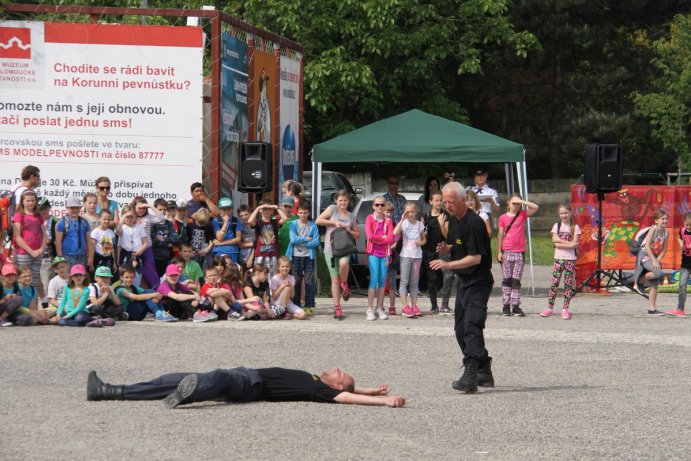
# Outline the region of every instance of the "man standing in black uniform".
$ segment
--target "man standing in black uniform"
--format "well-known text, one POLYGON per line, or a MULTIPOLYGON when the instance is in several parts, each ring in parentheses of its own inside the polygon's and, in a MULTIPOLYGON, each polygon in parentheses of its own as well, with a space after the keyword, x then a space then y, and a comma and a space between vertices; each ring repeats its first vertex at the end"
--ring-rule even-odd
POLYGON ((98 378, 94 370, 89 373, 87 384, 87 400, 93 401, 104 400, 158 400, 163 399, 167 407, 172 409, 182 404, 212 400, 232 402, 275 401, 308 401, 332 403, 403 407, 406 399, 400 396, 388 396, 390 389, 388 385, 383 384, 373 388, 360 388, 355 386, 352 376, 336 368, 326 372, 319 376, 304 371, 278 368, 251 369, 240 367, 231 369, 218 369, 205 373, 176 373, 164 375, 150 381, 127 385, 113 385, 105 383, 98 378))
POLYGON ((487 304, 493 285, 493 279, 491 271, 491 250, 489 237, 483 219, 467 207, 463 186, 455 181, 443 186, 442 195, 444 204, 451 217, 448 227, 446 242, 438 244, 438 253, 452 253, 450 262, 439 259, 430 262, 430 269, 451 269, 459 280, 457 288, 455 307, 455 334, 463 355, 464 372, 460 379, 451 383, 454 389, 468 393, 476 392, 478 386, 493 387, 494 382, 491 370, 491 360, 486 349, 483 332, 487 315, 487 304))

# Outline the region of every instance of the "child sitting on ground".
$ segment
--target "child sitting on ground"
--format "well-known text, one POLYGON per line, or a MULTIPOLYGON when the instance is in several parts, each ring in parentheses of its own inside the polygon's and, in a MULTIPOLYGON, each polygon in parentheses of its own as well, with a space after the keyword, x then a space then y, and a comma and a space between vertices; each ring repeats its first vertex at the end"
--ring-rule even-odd
POLYGON ((157 288, 157 292, 163 296, 162 302, 165 309, 175 317, 184 320, 196 315, 195 311, 199 305, 200 296, 192 291, 186 286, 180 283, 180 278, 181 272, 179 268, 176 264, 171 264, 167 266, 165 276, 157 288))
POLYGON ((142 321, 150 311, 154 316, 155 320, 165 322, 174 322, 179 320, 165 311, 164 306, 161 302, 163 296, 158 292, 151 290, 146 290, 134 285, 135 274, 135 270, 132 266, 126 265, 121 270, 121 284, 116 290, 116 294, 120 300, 120 304, 127 313, 130 321, 142 321))
POLYGON ((215 266, 207 266, 204 271, 206 282, 203 286, 200 293, 201 297, 207 299, 217 313, 223 312, 228 320, 243 320, 242 314, 243 306, 235 302, 229 285, 221 281, 221 277, 218 272, 215 266))
POLYGON ((181 257, 184 262, 184 272, 180 272, 187 279, 183 283, 186 287, 193 291, 199 291, 203 274, 202 270, 198 262, 194 258, 194 250, 192 246, 188 241, 181 244, 181 257))
POLYGON ((295 288, 296 284, 295 277, 290 274, 292 263, 287 257, 283 256, 278 259, 278 273, 272 277, 270 283, 271 297, 276 308, 282 309, 296 319, 301 320, 308 319, 305 311, 292 302, 295 295, 295 288))
POLYGON ((88 278, 85 267, 80 264, 76 264, 70 270, 70 277, 57 310, 56 316, 51 319, 51 323, 63 326, 87 326, 91 327, 114 326, 114 320, 110 318, 100 319, 95 319, 88 314, 87 304, 89 299, 88 278))
POLYGON ((269 295, 270 289, 268 281, 269 270, 264 264, 256 263, 253 268, 248 270, 245 275, 245 286, 243 290, 247 298, 252 298, 259 299, 259 301, 251 303, 245 305, 246 319, 262 320, 273 319, 278 315, 282 315, 285 311, 284 309, 277 309, 269 304, 269 295))
POLYGON ((90 304, 88 306, 89 314, 95 317, 106 318, 111 318, 115 320, 128 320, 128 315, 120 304, 120 301, 114 290, 110 285, 112 274, 109 268, 105 266, 99 266, 95 272, 94 283, 89 285, 89 300, 90 304))

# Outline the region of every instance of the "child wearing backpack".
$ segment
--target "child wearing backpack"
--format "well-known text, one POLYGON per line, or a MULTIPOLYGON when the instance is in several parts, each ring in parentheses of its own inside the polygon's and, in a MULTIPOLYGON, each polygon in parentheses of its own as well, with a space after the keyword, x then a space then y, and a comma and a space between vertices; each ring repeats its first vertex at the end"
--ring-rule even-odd
POLYGON ((17 211, 12 217, 13 235, 15 250, 15 261, 17 265, 29 267, 31 271, 31 285, 39 289, 39 296, 43 299, 44 293, 41 281, 41 269, 43 254, 48 242, 46 231, 40 214, 37 207, 37 196, 32 190, 28 189, 22 193, 17 211))
POLYGON ((314 272, 314 265, 316 258, 316 251, 320 243, 318 228, 314 222, 308 220, 310 212, 310 206, 305 203, 300 203, 297 214, 298 219, 290 223, 290 241, 286 253, 287 258, 292 259, 293 267, 292 272, 295 278, 295 295, 293 301, 295 304, 299 304, 303 281, 305 288, 305 305, 304 309, 307 315, 312 315, 312 311, 315 307, 314 272))
POLYGON ((634 290, 641 294, 643 294, 639 284, 639 279, 650 283, 651 287, 648 296, 648 315, 655 316, 661 316, 665 313, 656 309, 656 302, 658 286, 663 276, 662 268, 661 264, 667 250, 668 236, 667 226, 669 217, 665 210, 660 209, 654 213, 654 224, 646 234, 644 243, 637 255, 636 266, 633 278, 634 282, 634 290))
POLYGON ((56 252, 57 256, 62 256, 66 258, 71 266, 79 264, 93 267, 93 262, 89 257, 94 253, 90 248, 93 242, 89 235, 91 229, 88 223, 80 216, 81 206, 81 200, 76 196, 72 196, 67 199, 66 204, 68 213, 59 220, 56 227, 56 252))
POLYGON ((552 241, 555 247, 553 269, 551 284, 548 295, 548 307, 541 313, 541 317, 550 317, 553 313, 557 291, 562 274, 564 275, 564 297, 561 318, 568 321, 572 318, 569 309, 570 305, 570 301, 574 294, 575 266, 577 256, 576 252, 579 244, 579 237, 581 233, 579 226, 572 222, 572 216, 571 207, 566 205, 559 205, 559 212, 560 221, 554 225, 551 231, 552 235, 552 241))
POLYGON ((350 289, 348 283, 348 279, 350 271, 350 255, 334 257, 332 246, 332 234, 336 228, 343 228, 355 241, 359 238, 360 234, 354 214, 348 210, 349 196, 345 190, 340 190, 335 193, 335 205, 328 206, 315 221, 316 225, 326 227, 326 233, 324 241, 324 254, 327 267, 331 277, 331 290, 334 306, 334 319, 342 321, 345 317, 340 305, 341 295, 344 301, 348 301, 350 297, 350 289))
MULTIPOLYGON (((388 316, 383 307, 385 284, 389 260, 391 253, 391 245, 394 240, 394 226, 390 218, 385 216, 384 211, 387 202, 383 196, 378 196, 372 201, 373 213, 366 218, 367 257, 370 280, 368 291, 368 306, 366 314, 366 320, 373 321, 377 319, 387 320, 388 316), (375 292, 376 294, 376 313, 374 306, 375 292)), ((389 288, 395 291, 395 286, 389 288)))
POLYGON ((681 252, 681 263, 679 273, 679 288, 677 309, 669 310, 665 312, 666 314, 680 317, 685 315, 685 304, 687 292, 687 286, 691 269, 691 212, 685 212, 683 218, 683 223, 684 227, 679 230, 678 241, 681 252))
POLYGON ((8 327, 13 325, 11 318, 14 319, 23 303, 23 299, 19 291, 19 287, 17 281, 17 269, 12 263, 7 263, 2 266, 0 273, 1 277, 0 282, 0 327, 8 327))
POLYGON ((418 287, 419 278, 422 259, 422 247, 426 242, 426 236, 423 223, 417 220, 417 208, 414 202, 407 202, 404 206, 404 211, 401 220, 394 229, 394 234, 402 234, 402 243, 400 257, 400 298, 403 306, 402 311, 403 316, 410 318, 413 317, 421 317, 422 313, 417 305, 417 300, 419 292, 418 287), (411 301, 411 305, 408 304, 408 293, 410 293, 411 301))

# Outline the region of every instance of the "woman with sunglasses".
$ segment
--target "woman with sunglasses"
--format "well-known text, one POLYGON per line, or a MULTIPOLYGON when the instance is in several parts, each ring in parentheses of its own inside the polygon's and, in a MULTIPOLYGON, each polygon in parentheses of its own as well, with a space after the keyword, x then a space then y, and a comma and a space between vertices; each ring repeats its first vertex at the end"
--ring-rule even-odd
POLYGON ((106 209, 110 210, 112 217, 112 221, 110 226, 114 230, 120 221, 119 206, 117 201, 109 199, 111 188, 111 183, 108 177, 102 176, 95 180, 97 200, 95 213, 99 216, 101 209, 106 209))

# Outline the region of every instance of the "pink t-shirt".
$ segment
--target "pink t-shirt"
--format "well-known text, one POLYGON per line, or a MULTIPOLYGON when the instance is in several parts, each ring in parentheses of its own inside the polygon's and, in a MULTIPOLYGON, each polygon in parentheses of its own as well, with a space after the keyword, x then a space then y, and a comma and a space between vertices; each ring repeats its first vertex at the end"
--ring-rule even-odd
POLYGON ((385 257, 389 255, 388 247, 393 241, 393 231, 394 227, 392 221, 388 218, 384 218, 382 221, 378 221, 374 216, 374 214, 370 214, 366 219, 366 235, 369 243, 367 253, 377 257, 385 257), (383 235, 387 235, 386 241, 382 241, 381 236, 383 235))
MULTIPOLYGON (((571 226, 560 223, 558 224, 554 224, 551 231, 552 234, 558 234, 559 239, 565 242, 570 242, 574 240, 571 234, 571 226)), ((571 260, 576 260, 577 258, 576 249, 571 249, 555 248, 554 259, 571 260)), ((574 225, 574 235, 580 235, 581 231, 578 225, 574 225)))
MULTIPOLYGON (((12 219, 12 223, 20 223, 21 227, 21 236, 30 248, 33 250, 39 249, 43 240, 42 226, 43 222, 40 216, 25 214, 22 216, 21 212, 16 212, 12 219)), ((26 254, 26 251, 18 246, 16 246, 16 252, 19 254, 26 254)))
MULTIPOLYGON (((524 252, 526 248, 525 225, 527 218, 527 213, 525 210, 521 210, 512 225, 508 232, 504 234, 501 251, 524 252)), ((498 222, 498 227, 506 229, 514 218, 515 217, 506 213, 501 215, 498 222)))
MULTIPOLYGON (((279 287, 280 287, 284 280, 280 278, 279 277, 278 275, 274 275, 271 279, 269 285, 272 292, 279 287)), ((288 274, 287 279, 293 287, 294 285, 295 287, 295 280, 294 276, 288 274)))

